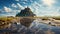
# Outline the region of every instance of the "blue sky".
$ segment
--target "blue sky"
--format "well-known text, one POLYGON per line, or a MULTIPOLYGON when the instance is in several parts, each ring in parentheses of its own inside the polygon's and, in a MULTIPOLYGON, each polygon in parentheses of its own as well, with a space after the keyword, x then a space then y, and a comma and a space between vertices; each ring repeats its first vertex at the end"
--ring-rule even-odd
POLYGON ((60 16, 60 0, 0 0, 0 16, 14 16, 19 12, 28 6, 32 11, 34 13, 38 16, 60 16))

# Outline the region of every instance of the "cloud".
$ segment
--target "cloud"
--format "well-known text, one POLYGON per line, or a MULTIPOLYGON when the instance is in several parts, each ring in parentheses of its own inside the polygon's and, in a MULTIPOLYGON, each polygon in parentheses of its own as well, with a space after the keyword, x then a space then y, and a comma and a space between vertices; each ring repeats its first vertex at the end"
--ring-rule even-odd
POLYGON ((24 7, 20 4, 18 2, 17 5, 21 11, 21 9, 24 9, 24 7))
POLYGON ((33 2, 33 0, 30 0, 30 2, 33 2))
POLYGON ((26 6, 22 6, 20 3, 14 4, 14 3, 10 6, 12 6, 12 10, 15 11, 20 12, 20 10, 24 10, 22 9, 26 8, 26 6), (17 9, 16 10, 16 8, 17 8, 17 9))
POLYGON ((12 9, 5 6, 4 7, 4 11, 8 12, 12 11, 10 10, 12 9))
MULTIPOLYGON (((33 13, 35 13, 37 16, 54 16, 55 15, 56 16, 60 15, 59 12, 57 11, 57 9, 55 9, 54 7, 45 7, 45 4, 49 6, 51 6, 52 5, 52 3, 55 3, 53 2, 51 3, 52 0, 49 0, 49 1, 47 0, 46 1, 44 0, 44 2, 45 4, 41 4, 39 2, 37 2, 36 1, 30 5, 29 5, 29 8, 31 8, 32 11, 33 11, 33 13), (48 3, 48 2, 50 2, 48 3), (54 12, 54 11, 56 11, 54 12), (52 14, 52 13, 54 13, 52 14), (48 1, 48 2, 47 2, 48 1), (46 3, 45 2, 46 2, 46 3), (55 14, 56 14, 56 15, 55 14)), ((20 10, 24 9, 24 8, 26 8, 26 6, 23 6, 19 3, 16 4, 17 8, 19 8, 19 10, 14 10, 20 12, 20 10)), ((12 4, 13 7, 15 6, 15 4, 12 4)), ((26 0, 27 1, 27 0, 26 0)), ((32 1, 32 0, 31 1, 32 1)))
POLYGON ((52 6, 53 3, 54 5, 55 1, 56 0, 42 0, 43 2, 43 4, 50 6, 52 6))
POLYGON ((57 9, 58 8, 52 7, 46 7, 42 4, 37 3, 39 2, 34 2, 33 4, 29 6, 31 9, 37 16, 59 16, 60 14, 57 9), (57 15, 55 15, 55 14, 56 14, 57 15))
POLYGON ((18 1, 20 0, 16 0, 14 1, 18 1))
POLYGON ((55 11, 56 12, 53 11, 49 11, 51 12, 45 12, 46 17, 47 15, 50 16, 59 16, 60 15, 59 12, 55 11))
MULTIPOLYGON (((55 2, 55 0, 46 0, 38 1, 40 2, 34 1, 34 2, 32 1, 34 0, 30 0, 30 2, 33 2, 33 3, 30 3, 32 4, 27 6, 30 8, 31 8, 32 12, 36 14, 37 16, 56 16, 60 15, 60 13, 59 8, 56 8, 52 6, 55 2), (41 4, 41 2, 42 2, 42 3, 41 4), (46 5, 47 5, 47 6, 46 7, 46 5), (49 6, 49 7, 48 8, 48 6, 49 6), (55 15, 55 14, 56 14, 57 15, 55 15)), ((24 2, 21 3, 24 3, 24 6, 19 3, 15 4, 13 3, 11 6, 13 7, 11 8, 4 6, 4 10, 10 14, 6 14, 9 15, 10 15, 11 12, 11 15, 15 15, 16 13, 21 12, 19 11, 23 9, 27 7, 26 6, 25 4, 27 4, 23 1, 28 1, 28 0, 20 0, 24 2), (19 8, 17 9, 14 8, 19 8)))
POLYGON ((23 4, 28 4, 25 2, 23 2, 23 4))
POLYGON ((40 10, 42 6, 42 5, 37 2, 35 2, 30 6, 29 6, 34 13, 38 16, 39 15, 41 10, 40 10))
POLYGON ((28 0, 21 0, 19 1, 26 2, 30 0, 28 0))
POLYGON ((29 0, 25 0, 23 1, 27 1, 29 0))
POLYGON ((18 6, 13 3, 11 6, 15 8, 18 8, 16 7, 18 6))
POLYGON ((1 13, 1 15, 5 15, 5 16, 15 16, 17 13, 20 12, 20 10, 21 10, 25 8, 25 6, 23 7, 20 3, 15 4, 13 3, 10 7, 6 7, 5 5, 4 8, 1 12, 3 12, 3 13, 1 13), (15 9, 15 8, 18 8, 18 9, 15 9), (5 13, 3 14, 3 13, 5 13), (11 7, 12 7, 12 8, 11 7), (3 11, 4 11, 4 12, 3 11))

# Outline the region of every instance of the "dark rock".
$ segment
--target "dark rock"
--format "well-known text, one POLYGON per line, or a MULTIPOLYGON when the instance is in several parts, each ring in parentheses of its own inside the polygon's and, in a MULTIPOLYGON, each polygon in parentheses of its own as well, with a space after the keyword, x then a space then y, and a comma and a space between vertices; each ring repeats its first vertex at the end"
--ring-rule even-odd
POLYGON ((21 12, 17 14, 16 13, 16 17, 30 17, 28 16, 33 17, 36 15, 31 11, 31 9, 27 7, 27 9, 26 7, 23 11, 22 9, 21 12))

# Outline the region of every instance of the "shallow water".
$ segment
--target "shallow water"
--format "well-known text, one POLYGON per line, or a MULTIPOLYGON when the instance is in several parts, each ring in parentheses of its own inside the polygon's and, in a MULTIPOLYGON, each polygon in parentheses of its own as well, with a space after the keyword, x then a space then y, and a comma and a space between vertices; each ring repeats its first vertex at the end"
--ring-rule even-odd
POLYGON ((34 20, 29 28, 26 27, 20 24, 15 25, 17 24, 12 24, 10 28, 8 28, 0 30, 0 34, 4 34, 2 33, 5 32, 12 34, 60 34, 60 27, 59 26, 55 27, 57 26, 53 26, 41 23, 38 21, 34 20))

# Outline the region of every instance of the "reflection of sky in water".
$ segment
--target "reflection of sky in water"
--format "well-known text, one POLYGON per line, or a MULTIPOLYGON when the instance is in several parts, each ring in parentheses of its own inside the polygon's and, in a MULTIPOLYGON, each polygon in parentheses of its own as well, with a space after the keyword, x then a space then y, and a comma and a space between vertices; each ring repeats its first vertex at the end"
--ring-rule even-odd
MULTIPOLYGON (((19 24, 20 25, 12 24, 11 27, 8 29, 13 32, 14 30, 15 34, 47 34, 49 33, 54 34, 51 32, 54 32, 56 34, 60 34, 60 27, 52 26, 46 24, 40 23, 38 22, 40 21, 34 20, 29 28, 26 27, 19 24), (48 32, 47 33, 47 31, 48 31, 48 32)), ((0 32, 1 32, 1 31, 0 30, 0 32)))

